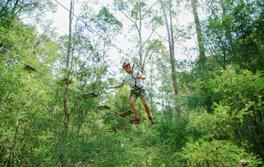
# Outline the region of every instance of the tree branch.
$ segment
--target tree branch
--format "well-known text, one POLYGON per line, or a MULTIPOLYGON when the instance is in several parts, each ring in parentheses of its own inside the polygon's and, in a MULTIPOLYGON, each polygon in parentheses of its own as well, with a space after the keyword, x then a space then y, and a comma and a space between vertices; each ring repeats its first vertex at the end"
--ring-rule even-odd
POLYGON ((142 48, 144 48, 144 47, 147 42, 151 37, 154 33, 155 30, 153 28, 152 31, 148 38, 146 40, 142 45, 142 48))

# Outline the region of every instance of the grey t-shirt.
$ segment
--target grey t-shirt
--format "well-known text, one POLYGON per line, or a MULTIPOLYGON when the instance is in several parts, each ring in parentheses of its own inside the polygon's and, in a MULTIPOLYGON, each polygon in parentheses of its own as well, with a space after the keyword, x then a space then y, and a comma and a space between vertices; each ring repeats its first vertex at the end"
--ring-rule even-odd
POLYGON ((123 83, 125 83, 129 85, 131 87, 129 88, 134 88, 135 86, 141 88, 145 87, 144 86, 144 81, 141 79, 136 79, 137 77, 142 75, 143 74, 139 71, 133 71, 132 74, 127 74, 123 79, 123 83))

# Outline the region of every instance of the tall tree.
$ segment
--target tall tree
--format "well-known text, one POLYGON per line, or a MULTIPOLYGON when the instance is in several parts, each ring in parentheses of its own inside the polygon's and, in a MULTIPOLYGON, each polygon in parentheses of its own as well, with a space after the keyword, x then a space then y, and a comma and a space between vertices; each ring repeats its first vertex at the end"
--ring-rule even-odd
POLYGON ((231 7, 233 2, 231 1, 233 0, 220 0, 220 2, 219 2, 222 13, 222 22, 225 32, 225 36, 228 41, 228 42, 231 46, 232 48, 232 39, 233 41, 231 32, 232 31, 231 28, 231 23, 230 16, 227 12, 229 7, 230 8, 231 7))
MULTIPOLYGON (((68 40, 68 44, 66 58, 65 70, 64 87, 63 105, 64 119, 64 127, 61 138, 62 145, 64 145, 67 137, 67 133, 69 125, 69 121, 70 117, 68 103, 68 92, 69 88, 70 66, 70 58, 72 54, 72 28, 73 14, 74 4, 74 0, 71 0, 70 4, 69 21, 69 25, 68 40)), ((62 153, 60 158, 62 167, 63 166, 67 166, 67 161, 64 154, 62 153)))
POLYGON ((230 7, 230 2, 225 0, 222 0, 218 1, 211 1, 207 3, 209 7, 210 14, 209 21, 207 28, 207 43, 209 50, 210 55, 212 55, 218 63, 223 69, 226 69, 227 62, 229 57, 230 57, 230 47, 229 43, 231 36, 230 29, 230 16, 227 12, 230 7))
POLYGON ((103 37, 103 41, 102 52, 103 61, 104 63, 105 59, 107 53, 106 52, 109 47, 112 40, 121 29, 122 27, 122 23, 110 12, 108 8, 104 7, 99 11, 99 12, 92 20, 95 24, 96 25, 96 29, 98 29, 100 33, 103 37))
POLYGON ((164 18, 167 32, 168 40, 169 50, 170 56, 171 70, 171 74, 173 86, 174 93, 176 96, 179 92, 178 86, 177 83, 176 65, 175 53, 174 46, 174 35, 172 19, 172 1, 170 0, 167 2, 160 0, 160 3, 164 18), (169 12, 166 12, 167 11, 169 12))
POLYGON ((198 61, 200 65, 205 64, 206 60, 205 49, 204 45, 203 36, 200 23, 199 17, 197 9, 197 0, 191 0, 192 11, 194 18, 196 31, 198 44, 199 50, 199 59, 198 61))
MULTIPOLYGON (((153 46, 153 40, 155 44, 155 40, 156 41, 153 37, 156 30, 159 26, 163 24, 161 17, 157 14, 157 12, 153 9, 157 3, 155 3, 150 6, 148 6, 146 2, 142 1, 143 0, 129 1, 122 0, 120 1, 116 1, 116 3, 118 7, 120 12, 131 21, 132 25, 131 27, 135 30, 136 30, 136 35, 137 37, 135 43, 136 43, 138 58, 138 62, 137 64, 143 73, 146 65, 146 62, 150 60, 150 57, 154 55, 154 53, 156 53, 158 48, 160 48, 159 46, 151 47, 149 46, 153 46), (151 30, 146 35, 145 30, 146 29, 151 30)), ((133 60, 137 59, 136 57, 132 57, 133 60)))
POLYGON ((1 21, 1 17, 5 17, 5 19, 7 19, 11 18, 12 19, 18 16, 27 15, 33 15, 31 14, 41 15, 45 12, 42 11, 49 9, 53 9, 53 4, 51 0, 44 1, 34 0, 1 0, 0 5, 0 19, 1 21))

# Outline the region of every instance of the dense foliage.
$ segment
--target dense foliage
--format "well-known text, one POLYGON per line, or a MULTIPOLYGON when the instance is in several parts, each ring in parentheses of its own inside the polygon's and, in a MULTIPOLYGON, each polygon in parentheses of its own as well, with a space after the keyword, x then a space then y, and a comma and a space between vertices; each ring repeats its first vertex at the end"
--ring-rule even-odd
MULTIPOLYGON (((201 25, 206 54, 206 60, 190 62, 177 62, 177 79, 179 93, 174 95, 171 78, 169 52, 161 37, 142 40, 140 35, 144 29, 140 29, 138 42, 137 35, 131 35, 136 48, 140 47, 141 58, 150 64, 151 71, 147 71, 147 87, 152 110, 156 123, 152 126, 148 121, 143 106, 138 100, 137 107, 143 122, 139 125, 131 124, 131 115, 123 119, 119 114, 130 109, 128 101, 130 91, 127 86, 112 92, 106 88, 116 82, 115 76, 109 74, 111 70, 111 63, 107 62, 107 50, 114 46, 111 42, 123 27, 122 22, 115 17, 115 12, 120 12, 131 14, 133 24, 132 30, 146 20, 144 25, 153 29, 164 28, 164 19, 160 15, 162 8, 149 7, 147 3, 139 0, 128 3, 121 0, 115 1, 120 11, 112 11, 105 6, 98 12, 93 12, 85 3, 80 17, 93 28, 104 34, 98 37, 84 25, 83 21, 77 20, 71 35, 57 36, 47 23, 44 32, 40 34, 35 25, 27 25, 20 16, 44 13, 55 5, 49 1, 13 1, 5 0, 0 2, 0 166, 158 166, 216 167, 221 166, 231 167, 238 166, 258 167, 264 165, 264 27, 264 3, 260 0, 225 0, 195 3, 191 5, 205 5, 207 16, 201 25), (150 19, 154 19, 159 23, 152 25, 150 19), (65 58, 68 53, 69 59, 65 58)), ((175 39, 184 38, 180 29, 175 28, 175 39)), ((165 0, 163 8, 174 2, 165 0)))

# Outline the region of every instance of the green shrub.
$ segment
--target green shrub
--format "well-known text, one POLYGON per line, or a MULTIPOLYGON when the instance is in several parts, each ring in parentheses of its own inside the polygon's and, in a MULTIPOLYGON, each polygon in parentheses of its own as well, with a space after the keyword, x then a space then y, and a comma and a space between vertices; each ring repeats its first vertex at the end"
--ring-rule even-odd
POLYGON ((259 159, 255 156, 252 154, 248 153, 242 148, 240 148, 231 142, 227 141, 216 140, 208 141, 202 140, 200 140, 196 142, 187 143, 185 148, 183 148, 183 151, 174 155, 180 157, 182 165, 182 166, 195 167, 202 167, 206 166, 215 167, 219 166, 232 167, 246 166, 249 167, 255 167, 262 164, 260 159, 259 159))

